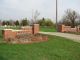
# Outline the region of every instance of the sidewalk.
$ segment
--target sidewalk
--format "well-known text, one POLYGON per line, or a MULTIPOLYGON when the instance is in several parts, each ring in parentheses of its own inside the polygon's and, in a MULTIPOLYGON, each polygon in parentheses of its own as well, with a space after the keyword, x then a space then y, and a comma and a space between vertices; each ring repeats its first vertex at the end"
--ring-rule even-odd
POLYGON ((58 36, 67 38, 72 40, 76 42, 80 42, 80 35, 78 35, 66 33, 54 32, 41 32, 39 33, 45 34, 58 36))

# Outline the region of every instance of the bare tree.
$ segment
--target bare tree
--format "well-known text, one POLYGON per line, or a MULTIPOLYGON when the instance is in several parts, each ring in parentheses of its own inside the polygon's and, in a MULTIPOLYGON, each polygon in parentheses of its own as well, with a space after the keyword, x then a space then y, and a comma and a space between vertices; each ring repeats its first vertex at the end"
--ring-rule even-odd
POLYGON ((40 14, 37 9, 33 14, 32 12, 32 22, 33 24, 36 23, 37 20, 40 14))
POLYGON ((69 23, 68 25, 71 25, 72 28, 76 27, 75 26, 76 21, 79 19, 79 15, 76 11, 69 9, 68 9, 63 17, 63 21, 66 23, 70 22, 69 23))

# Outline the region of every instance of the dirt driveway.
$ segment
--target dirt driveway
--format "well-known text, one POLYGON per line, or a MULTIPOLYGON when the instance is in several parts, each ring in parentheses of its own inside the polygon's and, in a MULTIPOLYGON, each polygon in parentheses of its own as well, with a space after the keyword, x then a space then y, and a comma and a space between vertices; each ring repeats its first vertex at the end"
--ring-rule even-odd
POLYGON ((58 36, 67 38, 72 40, 76 42, 80 42, 80 35, 78 35, 66 33, 54 32, 41 32, 39 33, 45 34, 58 36))

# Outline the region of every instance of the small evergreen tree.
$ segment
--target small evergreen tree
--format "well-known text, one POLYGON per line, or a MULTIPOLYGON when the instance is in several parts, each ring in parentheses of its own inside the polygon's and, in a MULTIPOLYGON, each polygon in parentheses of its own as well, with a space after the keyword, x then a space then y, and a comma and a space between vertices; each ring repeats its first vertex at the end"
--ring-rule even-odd
POLYGON ((19 26, 19 21, 17 21, 19 20, 15 21, 15 25, 18 26, 19 26))
POLYGON ((24 26, 28 25, 28 21, 26 17, 25 20, 24 18, 21 22, 21 25, 24 26))

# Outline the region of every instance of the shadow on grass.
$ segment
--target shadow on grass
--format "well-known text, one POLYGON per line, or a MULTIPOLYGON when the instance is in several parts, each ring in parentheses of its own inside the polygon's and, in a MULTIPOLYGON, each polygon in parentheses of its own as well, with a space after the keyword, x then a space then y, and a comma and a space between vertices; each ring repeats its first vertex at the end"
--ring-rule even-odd
POLYGON ((0 60, 9 60, 7 59, 2 56, 0 56, 0 60))

